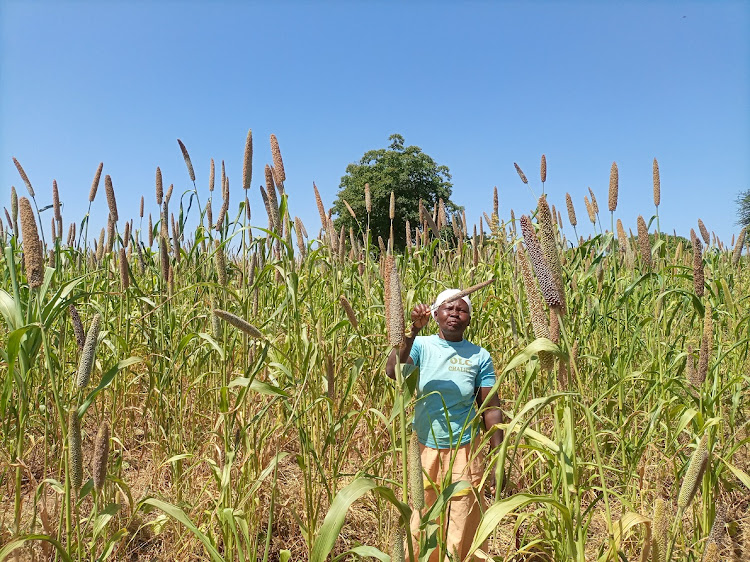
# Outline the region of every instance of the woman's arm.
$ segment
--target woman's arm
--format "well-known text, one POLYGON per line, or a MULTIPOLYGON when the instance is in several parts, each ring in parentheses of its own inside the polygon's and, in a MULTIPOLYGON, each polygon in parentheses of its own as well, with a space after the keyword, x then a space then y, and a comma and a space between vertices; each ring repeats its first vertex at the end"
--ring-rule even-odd
MULTIPOLYGON (((502 423, 504 416, 502 411, 497 393, 491 392, 491 388, 482 387, 479 394, 480 404, 484 404, 488 397, 490 398, 486 408, 482 413, 484 425, 486 431, 495 425, 502 423)), ((503 440, 504 434, 503 430, 497 429, 490 437, 491 448, 494 449, 500 446, 503 440)))

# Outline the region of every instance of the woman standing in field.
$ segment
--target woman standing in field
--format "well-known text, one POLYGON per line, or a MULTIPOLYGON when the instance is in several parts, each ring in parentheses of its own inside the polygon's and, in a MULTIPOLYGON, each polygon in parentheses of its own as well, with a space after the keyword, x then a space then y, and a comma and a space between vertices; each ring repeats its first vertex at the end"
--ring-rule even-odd
MULTIPOLYGON (((425 304, 416 305, 411 313, 412 328, 399 352, 399 360, 403 363, 414 364, 420 368, 413 426, 420 444, 422 466, 432 482, 440 484, 449 469, 452 474, 452 481, 467 480, 477 489, 484 473, 484 457, 473 442, 472 430, 477 413, 477 406, 490 397, 489 406, 482 414, 485 430, 503 421, 497 394, 489 392, 496 381, 492 360, 487 350, 464 339, 464 334, 470 323, 472 308, 469 296, 448 303, 444 302, 458 293, 458 289, 448 289, 437 296, 433 315, 439 327, 438 334, 430 336, 416 336, 429 322, 431 307, 425 304)), ((465 494, 453 496, 447 513, 446 546, 448 554, 458 554, 459 561, 466 557, 481 516, 479 501, 472 490, 465 494)), ((396 350, 394 349, 387 360, 386 373, 391 378, 395 378, 396 350)), ((436 491, 430 487, 425 489, 425 505, 431 505, 436 499, 436 491)), ((501 445, 503 432, 495 431, 490 438, 492 449, 501 445)), ((495 488, 494 470, 490 470, 487 482, 493 495, 495 488)), ((415 512, 411 524, 413 533, 418 529, 420 514, 415 512)), ((431 560, 437 560, 438 551, 434 550, 431 560)))

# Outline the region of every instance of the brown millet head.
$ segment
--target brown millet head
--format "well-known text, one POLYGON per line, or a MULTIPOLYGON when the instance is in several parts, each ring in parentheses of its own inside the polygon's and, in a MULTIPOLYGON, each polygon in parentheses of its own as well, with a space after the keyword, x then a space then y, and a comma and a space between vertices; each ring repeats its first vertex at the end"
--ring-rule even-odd
POLYGON ((407 248, 410 249, 412 248, 411 229, 410 221, 407 218, 405 225, 405 233, 407 248))
POLYGON ((389 209, 389 217, 391 221, 394 220, 395 216, 395 192, 391 190, 389 209))
POLYGON ((219 284, 224 287, 227 285, 226 261, 223 246, 219 240, 214 240, 215 250, 214 256, 219 284))
POLYGON ((246 191, 251 187, 252 177, 252 159, 253 155, 252 132, 250 128, 247 134, 244 154, 243 163, 243 168, 242 181, 243 187, 246 191))
POLYGON ((597 201, 593 191, 589 186, 588 190, 591 197, 591 205, 594 212, 594 214, 599 214, 599 209, 597 201))
POLYGON ((119 218, 115 196, 112 181, 110 175, 105 175, 105 191, 109 208, 111 219, 116 223, 119 218))
POLYGON ((313 181, 313 187, 315 195, 316 204, 319 212, 322 227, 325 229, 327 225, 327 217, 324 205, 323 205, 321 197, 315 183, 313 181))
POLYGON ((216 309, 212 311, 214 315, 243 332, 256 339, 265 339, 265 337, 261 331, 254 326, 243 319, 229 312, 220 309, 216 309))
POLYGON ((409 447, 407 467, 408 475, 408 495, 411 500, 413 509, 419 511, 423 509, 425 505, 423 473, 420 446, 416 432, 412 432, 409 443, 409 447))
POLYGON ((160 262, 161 270, 164 281, 169 281, 169 273, 171 268, 169 256, 169 244, 164 236, 160 234, 159 240, 160 262))
POLYGON ((744 227, 741 231, 738 237, 734 247, 732 261, 733 266, 737 266, 741 257, 742 249, 743 249, 746 235, 747 227, 744 227))
POLYGON ((278 191, 279 197, 283 196, 285 192, 284 191, 283 181, 279 178, 275 166, 270 166, 271 170, 272 178, 273 176, 275 186, 278 191))
POLYGON ((94 201, 98 188, 103 168, 103 162, 100 162, 94 177, 92 183, 90 190, 88 199, 90 203, 94 201))
POLYGON ((340 303, 343 308, 350 323, 355 330, 356 330, 358 326, 358 322, 356 318, 355 314, 351 305, 344 295, 340 295, 340 303))
POLYGON ((388 341, 391 347, 400 348, 403 343, 405 326, 401 290, 401 284, 395 260, 391 254, 386 259, 386 269, 387 281, 389 288, 387 305, 389 310, 388 315, 388 322, 387 329, 388 341))
POLYGON ((162 174, 160 169, 157 165, 156 172, 156 180, 155 178, 156 185, 155 189, 156 199, 157 204, 161 207, 163 200, 163 187, 162 174))
POLYGON ((270 138, 271 148, 273 164, 278 178, 282 183, 286 180, 285 172, 283 162, 280 151, 278 141, 275 135, 271 133, 270 138))
POLYGON ((702 297, 705 291, 704 270, 702 256, 702 245, 700 240, 696 235, 693 239, 693 271, 694 289, 697 296, 702 297))
POLYGON ((68 309, 70 315, 76 342, 79 352, 83 351, 86 336, 84 330, 80 317, 76 308, 74 304, 70 304, 68 309))
POLYGON ((608 199, 608 210, 612 212, 616 210, 618 200, 619 182, 619 174, 616 162, 613 162, 611 168, 610 175, 608 199))
POLYGON ((544 259, 550 271, 561 301, 560 307, 563 314, 566 312, 566 302, 564 291, 564 285, 562 275, 562 269, 558 252, 552 216, 545 196, 541 196, 538 201, 538 209, 537 218, 539 226, 539 237, 544 259))
POLYGON ((215 186, 215 163, 213 158, 211 158, 210 161, 209 187, 209 191, 213 193, 215 186))
POLYGON ((80 420, 78 416, 77 408, 71 407, 69 411, 68 424, 69 461, 70 479, 71 485, 76 492, 81 488, 83 480, 82 445, 80 420))
POLYGON ((660 203, 660 179, 659 166, 656 158, 654 158, 653 163, 653 198, 655 206, 659 207, 660 203))
POLYGON ((107 231, 107 241, 106 250, 108 253, 112 252, 114 246, 115 238, 115 223, 113 219, 111 213, 108 218, 107 231))
POLYGON ((183 142, 178 138, 178 143, 184 159, 186 164, 191 181, 195 182, 195 174, 191 160, 187 150, 183 142))
POLYGON ((96 259, 98 263, 102 260, 104 253, 105 236, 106 234, 105 228, 102 228, 100 232, 100 236, 99 236, 96 254, 96 259))
POLYGON ((458 226, 458 220, 457 215, 454 215, 452 219, 452 220, 449 221, 453 232, 456 239, 457 240, 461 237, 461 233, 458 226))
POLYGON ((127 249, 129 245, 130 239, 131 225, 131 221, 126 221, 123 236, 123 247, 127 249))
POLYGON ((577 226, 577 220, 573 203, 570 194, 566 192, 566 205, 570 224, 574 227, 577 226))
POLYGON ((654 503, 654 507, 652 521, 651 525, 652 529, 652 536, 651 549, 653 553, 651 560, 659 562, 666 560, 666 553, 668 541, 668 535, 670 523, 667 512, 666 502, 661 498, 657 498, 654 503))
POLYGON ((725 532, 725 526, 728 509, 728 506, 726 502, 719 499, 716 505, 715 512, 715 517, 708 538, 708 542, 714 544, 718 547, 721 547, 723 543, 725 532))
POLYGON ((306 254, 306 248, 303 233, 303 227, 301 219, 295 215, 294 224, 295 232, 297 243, 298 248, 300 252, 300 257, 304 258, 306 254))
POLYGON ((584 196, 584 201, 590 221, 594 224, 596 223, 596 216, 593 207, 590 202, 587 196, 585 194, 584 196))
POLYGON ((21 177, 24 182, 31 197, 34 198, 35 194, 33 188, 27 175, 21 165, 14 156, 12 159, 21 177))
POLYGON ((651 247, 648 230, 647 226, 643 218, 640 214, 637 219, 638 237, 638 243, 641 257, 647 267, 651 267, 652 262, 651 257, 651 247))
POLYGON ((525 175, 517 163, 514 162, 514 166, 521 180, 524 184, 528 184, 528 181, 525 175))
POLYGON ((356 221, 356 215, 354 211, 348 202, 344 198, 343 200, 344 204, 352 218, 354 218, 356 221))
POLYGON ((7 215, 7 209, 6 211, 6 215, 9 221, 9 225, 11 229, 17 229, 18 213, 18 198, 16 190, 14 186, 11 186, 11 214, 7 215))
POLYGON ((219 215, 216 222, 215 229, 220 232, 222 228, 225 217, 228 210, 228 207, 225 202, 220 208, 219 215))
POLYGON ((680 490, 678 498, 678 507, 685 509, 688 507, 700 486, 702 478, 708 463, 708 433, 706 432, 701 439, 689 462, 680 490))
POLYGON ((698 219, 698 225, 701 236, 703 240, 707 246, 710 244, 710 236, 707 229, 705 225, 701 219, 698 219))
POLYGON ((265 174, 266 188, 269 204, 272 215, 272 223, 277 230, 281 228, 278 206, 278 200, 275 188, 272 171, 269 165, 265 165, 265 174))
POLYGON ((41 286, 43 281, 45 268, 43 253, 35 219, 29 200, 25 197, 20 197, 19 202, 20 222, 21 226, 22 240, 26 273, 29 287, 33 289, 41 286))
POLYGON ((106 480, 110 433, 108 423, 105 421, 100 424, 95 440, 93 460, 92 461, 92 469, 94 485, 97 490, 101 490, 106 480))
POLYGON ((442 198, 439 198, 438 207, 438 226, 441 228, 447 226, 447 214, 445 204, 442 198))
POLYGON ((547 170, 547 166, 546 157, 544 153, 541 157, 540 172, 541 182, 544 183, 546 182, 547 170))
POLYGON ((325 367, 326 371, 327 391, 327 395, 332 401, 335 397, 335 390, 336 386, 335 381, 335 370, 332 356, 328 353, 325 353, 325 367))
POLYGON ((370 187, 369 183, 365 183, 364 189, 365 197, 365 205, 366 211, 369 215, 372 211, 372 205, 371 198, 370 187))
POLYGON ((127 290, 129 286, 130 282, 128 270, 128 263, 127 256, 125 248, 120 248, 119 253, 119 265, 121 281, 121 286, 123 290, 127 290))
MULTIPOLYGON (((526 254, 522 249, 519 249, 516 254, 521 271, 535 339, 536 338, 550 338, 549 324, 546 312, 544 310, 544 303, 530 265, 527 259, 526 254)), ((552 357, 545 354, 539 357, 547 368, 552 365, 552 357)))
POLYGON ((559 293, 554 277, 546 261, 539 241, 536 234, 531 220, 527 215, 523 215, 520 220, 521 222, 521 228, 531 263, 538 279, 542 294, 549 307, 559 307, 563 306, 563 300, 559 293))
MULTIPOLYGON (((58 187, 56 180, 53 180, 53 200, 54 218, 58 223, 58 227, 61 227, 62 220, 60 208, 60 203, 58 187)), ((62 236, 61 232, 57 233, 62 236)))
POLYGON ((629 243, 625 233, 623 225, 621 219, 618 218, 616 225, 617 234, 618 240, 619 252, 622 254, 626 253, 629 247, 629 243))
POLYGON ((101 315, 96 313, 93 318, 85 339, 83 348, 80 359, 75 383, 77 388, 81 389, 86 387, 90 379, 94 366, 96 350, 98 343, 98 338, 101 327, 101 315))
POLYGON ((439 230, 435 222, 430 214, 424 206, 422 200, 420 200, 420 212, 427 223, 435 238, 439 238, 439 230))

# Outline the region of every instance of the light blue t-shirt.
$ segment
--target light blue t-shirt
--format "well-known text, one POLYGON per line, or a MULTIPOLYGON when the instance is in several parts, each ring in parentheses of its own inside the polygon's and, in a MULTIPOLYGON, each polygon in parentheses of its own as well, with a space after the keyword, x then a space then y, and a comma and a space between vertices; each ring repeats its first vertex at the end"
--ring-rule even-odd
POLYGON ((429 448, 446 449, 456 445, 462 446, 470 442, 472 423, 477 413, 475 398, 479 387, 493 387, 496 380, 492 360, 487 350, 468 341, 453 342, 442 339, 437 335, 416 337, 409 356, 419 369, 419 377, 414 418, 414 425, 419 441, 429 448))

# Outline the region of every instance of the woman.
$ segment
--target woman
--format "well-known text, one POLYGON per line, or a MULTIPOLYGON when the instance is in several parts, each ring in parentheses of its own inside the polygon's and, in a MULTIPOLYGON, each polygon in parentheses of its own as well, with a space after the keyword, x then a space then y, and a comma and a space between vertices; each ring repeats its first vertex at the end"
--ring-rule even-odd
MULTIPOLYGON (((497 395, 490 391, 496 380, 491 357, 485 349, 464 339, 464 334, 470 323, 472 308, 468 295, 449 303, 444 301, 458 293, 458 289, 448 289, 437 296, 433 315, 438 325, 438 334, 430 336, 416 336, 429 322, 431 307, 425 304, 416 305, 411 313, 411 332, 405 339, 399 354, 399 362, 413 364, 420 368, 413 426, 420 443, 422 465, 430 480, 439 484, 450 468, 451 457, 455 456, 452 467, 452 481, 468 480, 476 489, 484 473, 484 457, 472 441, 472 422, 477 416, 477 404, 482 404, 489 396, 488 408, 483 413, 484 428, 488 429, 503 420, 497 395)), ((480 506, 475 494, 470 490, 467 494, 455 496, 450 502, 446 533, 446 552, 458 556, 460 561, 466 557, 481 517, 480 506)), ((395 379, 396 352, 395 348, 387 360, 386 374, 395 379)), ((502 431, 495 431, 490 438, 492 448, 499 447, 502 441, 502 431)), ((427 488, 425 492, 425 505, 430 506, 436 499, 435 489, 427 488)), ((495 492, 494 470, 490 470, 487 480, 491 494, 495 492)), ((420 514, 415 512, 411 522, 412 532, 418 532, 420 514)), ((438 553, 436 549, 430 560, 437 560, 438 553)))

